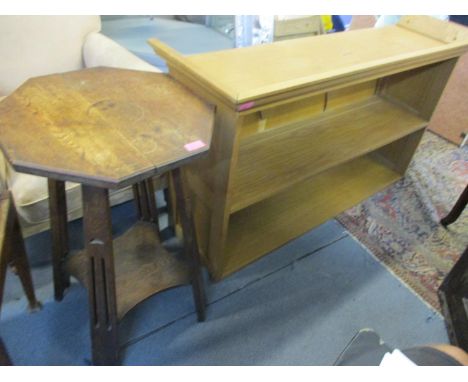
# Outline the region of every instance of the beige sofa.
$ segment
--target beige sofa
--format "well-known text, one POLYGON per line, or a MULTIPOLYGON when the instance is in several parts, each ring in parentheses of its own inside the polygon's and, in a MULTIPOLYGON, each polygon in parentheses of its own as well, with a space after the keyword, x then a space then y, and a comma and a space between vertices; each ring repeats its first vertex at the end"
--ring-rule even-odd
MULTIPOLYGON (((0 100, 12 92, 28 78, 47 74, 77 70, 85 67, 106 66, 158 72, 158 69, 148 64, 100 33, 101 23, 99 16, 0 16, 0 51, 2 55, 0 62, 0 100)), ((45 178, 14 172, 0 152, 0 192, 8 187, 13 195, 23 229, 23 234, 27 236, 48 229, 49 220, 47 182, 45 178)), ((66 183, 69 220, 81 217, 81 191, 79 185, 72 183, 66 183)), ((111 192, 110 200, 113 205, 129 200, 134 196, 131 190, 128 188, 111 192)))

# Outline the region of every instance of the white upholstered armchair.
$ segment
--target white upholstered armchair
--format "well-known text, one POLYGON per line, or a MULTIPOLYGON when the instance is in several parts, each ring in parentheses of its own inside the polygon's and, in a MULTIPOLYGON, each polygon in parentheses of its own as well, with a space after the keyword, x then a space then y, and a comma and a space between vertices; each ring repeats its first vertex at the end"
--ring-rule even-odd
MULTIPOLYGON (((20 85, 29 78, 42 75, 77 70, 85 67, 106 66, 149 71, 159 71, 158 69, 135 56, 127 50, 100 33, 101 23, 99 16, 0 16, 0 102, 20 85)), ((25 236, 47 229, 49 225, 47 179, 39 177, 15 172, 8 164, 0 152, 0 192, 5 188, 9 188, 13 195, 25 236)), ((68 210, 70 220, 81 216, 81 192, 78 184, 66 183, 68 210)), ((130 189, 123 189, 111 193, 111 203, 114 205, 131 199, 133 195, 130 189)))

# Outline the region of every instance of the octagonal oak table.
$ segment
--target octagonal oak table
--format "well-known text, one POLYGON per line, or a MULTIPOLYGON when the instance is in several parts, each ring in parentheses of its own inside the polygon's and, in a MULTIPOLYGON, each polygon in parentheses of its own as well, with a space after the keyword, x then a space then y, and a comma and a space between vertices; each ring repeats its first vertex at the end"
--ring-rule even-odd
POLYGON ((155 293, 174 286, 191 283, 199 321, 204 319, 205 299, 199 257, 188 195, 184 185, 184 174, 180 167, 209 152, 214 119, 214 109, 166 74, 107 68, 94 68, 30 79, 0 103, 0 144, 5 155, 15 170, 48 178, 51 221, 55 298, 60 301, 69 282, 69 274, 73 275, 88 288, 93 363, 97 365, 118 365, 118 321, 135 305, 155 293), (171 171, 176 199, 176 208, 183 233, 185 259, 170 254, 161 244, 158 236, 157 217, 152 177, 171 171), (123 235, 113 240, 108 191, 133 185, 134 193, 141 219, 123 235), (84 251, 68 254, 67 213, 65 193, 65 181, 81 182, 83 203, 84 251))

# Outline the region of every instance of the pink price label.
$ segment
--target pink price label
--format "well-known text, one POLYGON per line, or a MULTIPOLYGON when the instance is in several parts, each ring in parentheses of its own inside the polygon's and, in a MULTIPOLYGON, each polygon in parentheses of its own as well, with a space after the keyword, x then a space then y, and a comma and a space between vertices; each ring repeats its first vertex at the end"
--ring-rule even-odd
POLYGON ((185 150, 190 151, 190 152, 205 147, 206 145, 203 141, 199 140, 185 144, 184 146, 185 150))
POLYGON ((249 102, 242 104, 238 106, 238 111, 242 111, 247 110, 251 108, 256 104, 254 103, 256 102, 252 101, 250 102, 249 102))

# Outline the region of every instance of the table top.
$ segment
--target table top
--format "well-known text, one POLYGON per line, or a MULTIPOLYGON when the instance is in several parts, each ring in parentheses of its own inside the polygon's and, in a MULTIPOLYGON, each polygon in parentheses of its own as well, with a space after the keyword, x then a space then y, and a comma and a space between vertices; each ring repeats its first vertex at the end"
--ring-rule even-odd
POLYGON ((194 80, 232 104, 238 104, 317 84, 338 86, 342 82, 347 83, 359 73, 374 71, 376 79, 382 71, 396 72, 404 65, 417 67, 460 55, 468 50, 468 28, 426 16, 407 16, 402 18, 399 24, 380 28, 373 28, 301 38, 242 48, 225 50, 187 56, 182 56, 156 39, 148 40, 159 55, 166 59, 168 63, 181 68, 194 80))
POLYGON ((94 68, 34 78, 27 81, 14 92, 0 103, 0 145, 8 160, 17 171, 105 188, 119 188, 182 165, 209 150, 214 122, 214 107, 207 104, 182 85, 165 74, 110 68, 94 68))

